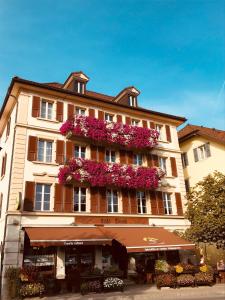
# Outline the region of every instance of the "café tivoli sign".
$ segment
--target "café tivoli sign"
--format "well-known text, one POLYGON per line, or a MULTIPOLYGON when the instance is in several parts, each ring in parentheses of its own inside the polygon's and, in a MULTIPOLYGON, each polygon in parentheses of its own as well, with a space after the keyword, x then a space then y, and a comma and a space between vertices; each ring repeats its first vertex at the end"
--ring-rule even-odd
POLYGON ((109 216, 105 216, 107 217, 101 216, 79 216, 75 217, 75 223, 78 224, 122 224, 132 224, 149 225, 149 219, 145 217, 127 217, 119 216, 121 217, 109 216))

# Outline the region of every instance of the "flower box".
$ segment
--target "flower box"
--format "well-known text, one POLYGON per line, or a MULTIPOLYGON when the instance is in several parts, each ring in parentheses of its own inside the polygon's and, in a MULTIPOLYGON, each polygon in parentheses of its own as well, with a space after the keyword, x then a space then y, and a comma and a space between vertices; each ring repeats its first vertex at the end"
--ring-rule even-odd
POLYGON ((19 293, 21 297, 29 297, 38 296, 42 296, 45 290, 44 284, 33 282, 35 283, 27 283, 22 285, 20 289, 19 293))
POLYGON ((177 278, 177 285, 178 287, 183 286, 194 286, 195 284, 195 277, 189 274, 181 274, 183 275, 179 275, 177 278))
POLYGON ((105 292, 114 291, 122 291, 123 293, 124 289, 124 281, 121 279, 114 277, 109 277, 105 279, 103 283, 103 287, 105 292))
POLYGON ((176 286, 177 281, 176 280, 176 276, 175 276, 172 274, 163 274, 161 275, 157 275, 156 278, 156 284, 158 289, 160 289, 162 287, 170 287, 175 288, 176 286))
POLYGON ((214 282, 214 278, 213 273, 202 272, 200 273, 196 273, 195 276, 195 281, 196 285, 207 285, 212 286, 214 282))

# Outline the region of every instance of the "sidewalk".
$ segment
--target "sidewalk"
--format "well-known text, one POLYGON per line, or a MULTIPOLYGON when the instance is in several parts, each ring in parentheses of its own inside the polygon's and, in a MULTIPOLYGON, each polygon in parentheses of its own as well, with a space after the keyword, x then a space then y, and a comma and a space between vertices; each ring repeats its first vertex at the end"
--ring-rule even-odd
MULTIPOLYGON (((192 288, 193 287, 189 287, 177 289, 163 288, 159 291, 155 286, 151 287, 147 287, 146 285, 140 286, 129 286, 123 293, 119 292, 96 294, 93 293, 83 296, 79 294, 71 294, 59 295, 51 297, 42 297, 43 300, 49 299, 50 300, 86 300, 105 300, 103 299, 112 300, 159 300, 164 299, 172 300, 179 299, 179 300, 183 299, 188 300, 205 299, 203 300, 210 299, 214 300, 221 299, 225 299, 225 284, 217 284, 212 287, 204 286, 192 288)), ((41 299, 37 297, 38 298, 30 298, 28 299, 36 300, 41 299)))

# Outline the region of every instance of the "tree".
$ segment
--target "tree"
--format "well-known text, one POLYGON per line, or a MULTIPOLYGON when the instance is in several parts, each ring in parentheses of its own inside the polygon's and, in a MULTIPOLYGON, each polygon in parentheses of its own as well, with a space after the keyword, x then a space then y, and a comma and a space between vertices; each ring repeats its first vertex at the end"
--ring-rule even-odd
POLYGON ((191 240, 194 242, 202 242, 211 244, 215 244, 219 248, 225 249, 225 175, 217 171, 212 174, 210 174, 201 181, 197 183, 188 195, 188 200, 186 216, 191 223, 191 227, 186 230, 185 234, 186 238, 191 240))

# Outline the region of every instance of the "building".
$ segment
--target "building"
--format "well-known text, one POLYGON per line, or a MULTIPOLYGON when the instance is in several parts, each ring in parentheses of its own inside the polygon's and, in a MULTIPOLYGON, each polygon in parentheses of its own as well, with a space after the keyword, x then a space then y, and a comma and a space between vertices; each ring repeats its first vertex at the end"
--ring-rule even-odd
MULTIPOLYGON (((77 250, 82 266, 93 264, 101 268, 110 264, 112 243, 123 252, 156 252, 164 255, 166 250, 174 251, 194 247, 168 231, 183 230, 189 225, 183 216, 185 197, 185 189, 181 157, 176 128, 184 122, 185 118, 148 110, 138 106, 138 96, 140 92, 134 87, 127 87, 114 97, 86 90, 89 79, 83 72, 74 72, 69 75, 64 84, 54 83, 38 83, 16 77, 12 79, 0 113, 0 123, 1 149, 0 153, 1 175, 0 185, 1 199, 1 229, 0 233, 1 251, 1 269, 3 274, 7 266, 39 266, 42 270, 58 278, 65 278, 68 266, 77 262, 77 250), (70 161, 72 157, 84 159, 89 172, 95 172, 95 177, 82 182, 81 178, 85 173, 70 161), (113 179, 121 171, 117 185, 111 183, 112 176, 102 176, 107 164, 114 164, 113 179), (134 148, 126 146, 130 131, 135 132, 134 148), (75 122, 79 125, 81 121, 90 127, 71 129, 75 122), (142 179, 137 181, 137 168, 142 166, 142 179), (151 146, 142 144, 151 133, 151 146), (127 164, 136 181, 126 174, 127 164), (118 136, 118 130, 125 130, 118 140, 114 141, 118 136), (62 185, 58 181, 59 168, 61 177, 62 185), (158 181, 162 174, 160 167, 166 175, 158 181), (111 135, 105 133, 106 126, 111 135), (159 131, 159 141, 156 145, 158 135, 159 131), (120 124, 118 129, 114 124, 120 124), (109 184, 104 183, 107 178, 109 184), (70 167, 69 171, 65 164, 70 167)), ((4 276, 2 280, 4 287, 4 276)))
POLYGON ((192 125, 188 124, 182 129, 178 132, 179 142, 182 153, 182 163, 184 171, 185 184, 187 192, 189 191, 190 187, 192 187, 206 176, 211 173, 215 171, 221 172, 225 174, 225 131, 220 130, 213 128, 209 128, 201 126, 192 125))

